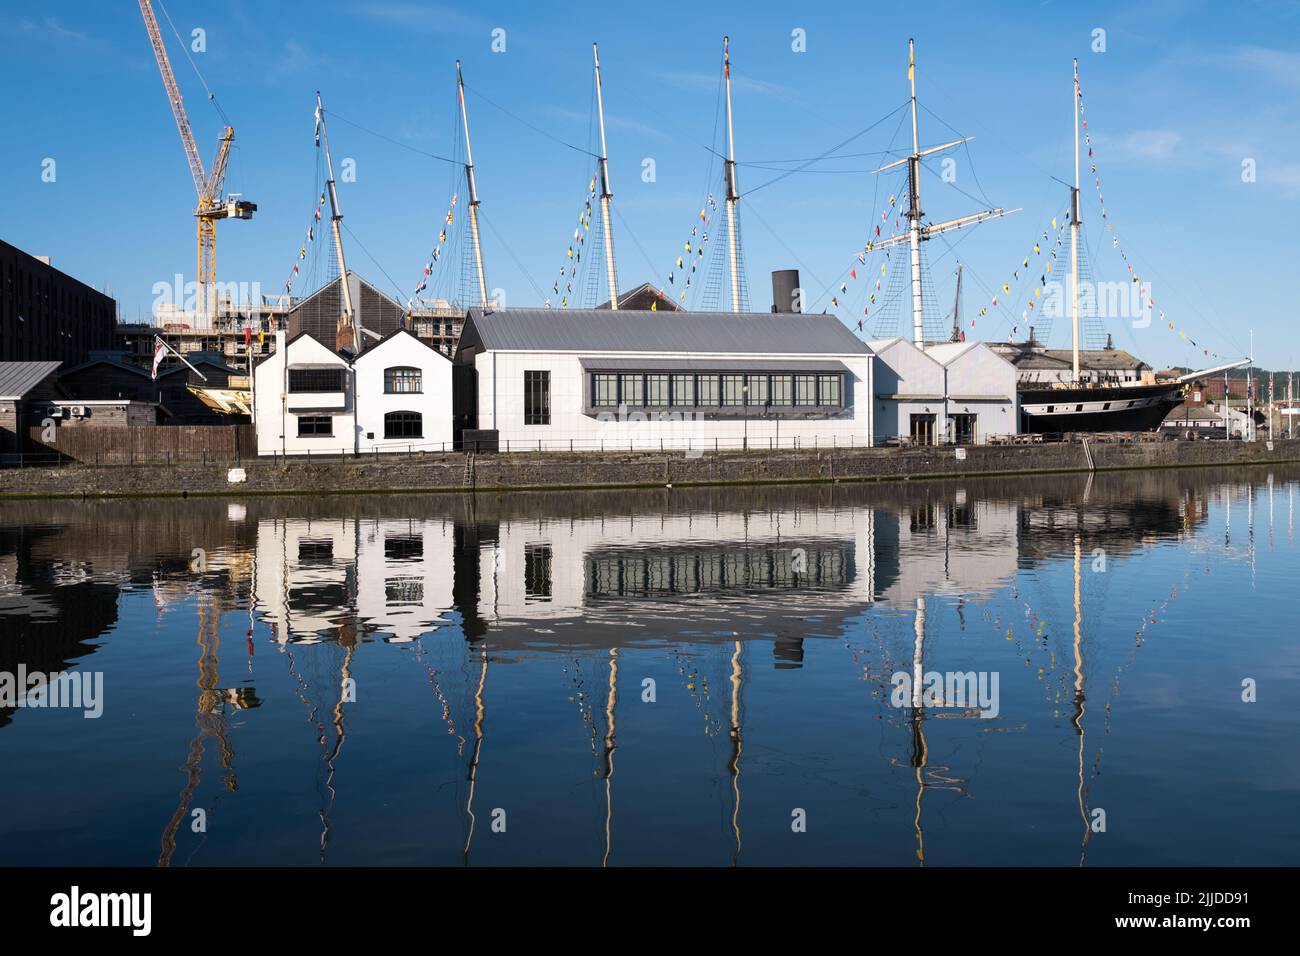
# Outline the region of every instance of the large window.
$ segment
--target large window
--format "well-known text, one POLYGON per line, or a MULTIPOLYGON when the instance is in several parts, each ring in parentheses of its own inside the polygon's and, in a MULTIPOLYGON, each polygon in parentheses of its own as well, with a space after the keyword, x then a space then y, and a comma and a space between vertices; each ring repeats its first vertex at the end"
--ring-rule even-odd
POLYGON ((910 417, 909 437, 912 445, 929 446, 935 444, 936 430, 936 416, 932 414, 922 414, 912 413, 910 417))
POLYGON ((644 390, 643 376, 639 373, 625 373, 620 375, 621 401, 624 405, 636 407, 644 405, 644 390))
POLYGON ((422 438, 422 413, 407 411, 397 411, 384 414, 384 439, 417 438, 422 438))
POLYGON ((689 407, 695 405, 695 378, 693 374, 673 374, 672 379, 672 405, 677 406, 685 406, 689 407))
POLYGON ((775 374, 770 377, 771 383, 771 405, 776 406, 791 406, 793 402, 793 376, 788 374, 775 374))
POLYGON ((298 437, 313 437, 332 436, 332 416, 325 415, 323 416, 298 416, 298 437))
POLYGON ((719 376, 712 374, 703 374, 698 376, 697 405, 702 406, 717 406, 719 402, 719 376))
POLYGON ((752 374, 747 376, 748 394, 747 404, 751 406, 766 406, 768 402, 768 376, 761 374, 752 374))
POLYGON ((345 370, 341 368, 289 368, 288 373, 288 390, 292 393, 317 393, 342 392, 345 388, 345 370))
POLYGON ((828 406, 841 406, 841 377, 836 374, 818 376, 818 404, 828 406))
POLYGON ((610 373, 595 373, 593 384, 594 389, 593 400, 594 405, 598 407, 613 407, 618 405, 618 379, 616 374, 610 373))
POLYGON ((744 390, 745 376, 741 374, 723 374, 722 379, 722 404, 728 406, 739 406, 745 404, 745 394, 744 390))
POLYGON ((817 376, 809 374, 795 375, 795 404, 799 406, 815 406, 817 402, 816 388, 817 384, 817 376))
POLYGON ((422 392, 422 370, 412 367, 391 367, 384 370, 384 391, 388 394, 417 394, 422 392))
POLYGON ((525 371, 524 376, 525 396, 525 406, 524 411, 525 425, 550 425, 550 371, 542 371, 525 371))
POLYGON ((646 379, 646 406, 667 406, 669 402, 669 385, 670 377, 666 374, 647 374, 646 379))

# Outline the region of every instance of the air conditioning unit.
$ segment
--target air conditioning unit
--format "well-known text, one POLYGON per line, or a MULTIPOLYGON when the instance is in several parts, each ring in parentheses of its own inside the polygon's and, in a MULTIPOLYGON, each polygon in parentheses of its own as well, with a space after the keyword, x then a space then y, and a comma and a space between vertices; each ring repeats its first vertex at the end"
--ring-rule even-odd
POLYGON ((65 417, 66 411, 64 407, 57 405, 49 405, 44 410, 44 417, 54 418, 57 419, 65 417))
POLYGON ((87 416, 88 412, 86 406, 71 406, 69 409, 71 416, 78 418, 83 418, 87 416))

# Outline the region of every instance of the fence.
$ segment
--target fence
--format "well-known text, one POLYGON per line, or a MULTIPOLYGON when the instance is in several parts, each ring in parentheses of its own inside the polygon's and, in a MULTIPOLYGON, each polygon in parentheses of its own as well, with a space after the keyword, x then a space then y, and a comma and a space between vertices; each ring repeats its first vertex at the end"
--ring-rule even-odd
POLYGON ((216 425, 212 426, 113 426, 55 427, 52 431, 40 426, 28 428, 26 447, 19 451, 5 456, 7 464, 23 467, 49 466, 76 463, 99 465, 164 464, 187 462, 202 462, 238 464, 256 455, 255 428, 251 425, 216 425))

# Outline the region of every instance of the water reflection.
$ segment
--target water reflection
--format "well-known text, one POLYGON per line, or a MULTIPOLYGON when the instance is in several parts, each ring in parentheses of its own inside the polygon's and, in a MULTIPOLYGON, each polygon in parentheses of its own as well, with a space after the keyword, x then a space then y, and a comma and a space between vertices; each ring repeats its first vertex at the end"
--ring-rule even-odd
MULTIPOLYGON (((1242 484, 1237 473, 1178 472, 909 484, 551 494, 162 502, 21 502, 5 505, 0 523, 0 671, 102 669, 120 694, 152 693, 156 702, 135 745, 110 744, 102 759, 140 776, 118 799, 157 807, 167 766, 181 773, 151 838, 160 865, 232 860, 303 861, 305 814, 314 818, 313 859, 322 862, 465 862, 792 862, 780 845, 794 807, 812 813, 806 862, 905 862, 898 839, 905 826, 913 865, 934 863, 936 825, 945 862, 1061 862, 1066 839, 1082 866, 1099 843, 1094 796, 1122 682, 1180 596, 1211 607, 1221 564, 1257 574, 1256 525, 1266 521, 1268 548, 1292 574, 1295 471, 1274 470, 1242 484), (1005 699, 993 720, 969 703, 923 696, 929 672, 1000 672, 1005 699), (1071 740, 1068 838, 1060 784, 1062 732, 1071 740), (245 829, 193 830, 194 812, 229 814, 245 829), (534 818, 564 818, 551 839, 500 836, 536 832, 534 818), (892 707, 893 674, 910 673, 911 698, 892 707), (192 722, 187 745, 172 730, 183 698, 192 722), (267 802, 280 799, 296 825, 280 829, 267 802), (584 773, 594 787, 587 812, 574 813, 584 773), (999 857, 999 841, 1023 844, 1011 860, 999 857), (413 800, 448 806, 412 816, 413 800), (402 822, 383 823, 391 799, 402 822)), ((80 746, 47 721, 0 708, 0 754, 26 769, 53 772, 50 754, 99 746, 96 726, 80 746)), ((139 833, 66 853, 71 862, 138 862, 139 833)), ((52 826, 34 799, 18 811, 15 850, 52 826)), ((1144 841, 1126 836, 1106 862, 1133 862, 1144 841)), ((1143 779, 1124 740, 1120 777, 1143 779)), ((102 721, 120 731, 127 714, 112 707, 102 721)), ((70 776, 65 801, 80 803, 70 776)))

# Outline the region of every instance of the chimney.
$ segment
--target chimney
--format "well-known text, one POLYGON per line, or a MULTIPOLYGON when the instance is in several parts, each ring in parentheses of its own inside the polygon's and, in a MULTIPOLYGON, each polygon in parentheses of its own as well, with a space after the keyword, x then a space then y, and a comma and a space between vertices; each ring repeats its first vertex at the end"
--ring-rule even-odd
POLYGON ((799 283, 799 273, 797 269, 772 271, 772 282, 773 300, 772 313, 800 313, 802 309, 800 300, 802 293, 799 283))

